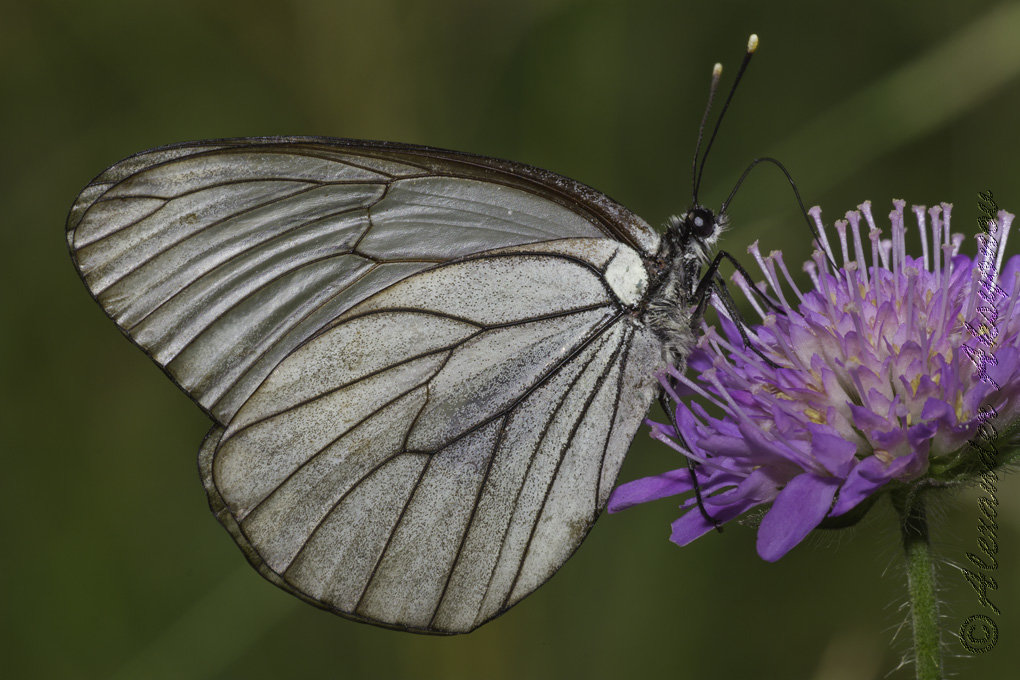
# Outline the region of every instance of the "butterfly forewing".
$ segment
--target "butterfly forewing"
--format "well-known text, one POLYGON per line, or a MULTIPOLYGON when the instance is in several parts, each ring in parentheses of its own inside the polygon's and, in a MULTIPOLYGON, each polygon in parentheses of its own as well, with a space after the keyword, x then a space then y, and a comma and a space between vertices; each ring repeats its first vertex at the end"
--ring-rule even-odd
POLYGON ((653 252, 658 239, 646 224, 608 199, 585 203, 578 200, 596 192, 552 173, 482 157, 393 145, 295 138, 207 142, 152 151, 128 159, 103 173, 83 191, 68 217, 68 243, 84 282, 112 319, 212 416, 223 425, 287 353, 361 299, 411 274, 447 260, 490 249, 566 237, 611 236, 653 252))
POLYGON ((110 168, 83 191, 68 218, 68 243, 84 282, 113 320, 217 421, 199 455, 212 508, 263 576, 303 598, 348 617, 423 632, 464 632, 501 613, 546 580, 578 546, 605 503, 626 450, 652 396, 649 367, 660 361, 661 347, 635 313, 650 283, 644 262, 657 250, 658 237, 643 221, 587 186, 528 166, 427 148, 340 140, 289 138, 205 142, 145 152, 110 168))

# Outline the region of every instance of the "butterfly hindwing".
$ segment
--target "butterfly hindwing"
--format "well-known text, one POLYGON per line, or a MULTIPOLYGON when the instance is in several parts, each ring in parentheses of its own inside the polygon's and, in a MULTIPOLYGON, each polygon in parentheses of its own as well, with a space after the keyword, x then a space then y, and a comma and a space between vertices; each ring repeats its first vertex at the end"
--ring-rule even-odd
POLYGON ((213 505, 223 504, 229 529, 247 543, 259 568, 278 584, 345 615, 388 625, 430 632, 465 632, 496 616, 545 581, 578 546, 605 503, 625 452, 652 395, 644 371, 656 346, 646 331, 632 320, 599 269, 627 246, 602 239, 561 244, 560 251, 587 252, 592 262, 550 251, 522 252, 525 248, 485 253, 410 277, 357 306, 286 358, 238 413, 202 466, 213 505))

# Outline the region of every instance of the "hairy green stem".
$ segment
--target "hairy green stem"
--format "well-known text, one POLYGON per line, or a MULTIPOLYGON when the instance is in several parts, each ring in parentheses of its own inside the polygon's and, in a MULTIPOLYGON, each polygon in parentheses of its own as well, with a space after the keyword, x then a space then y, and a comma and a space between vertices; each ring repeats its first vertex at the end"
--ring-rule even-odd
POLYGON ((902 539, 906 557, 915 668, 917 680, 942 680, 942 666, 939 622, 934 567, 922 491, 904 489, 893 495, 893 501, 899 513, 902 539))

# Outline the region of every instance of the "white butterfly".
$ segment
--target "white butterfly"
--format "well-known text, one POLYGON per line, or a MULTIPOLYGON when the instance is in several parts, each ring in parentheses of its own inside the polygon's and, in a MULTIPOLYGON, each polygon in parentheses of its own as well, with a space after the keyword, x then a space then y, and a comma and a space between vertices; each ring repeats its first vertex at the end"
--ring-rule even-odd
POLYGON ((693 340, 690 309, 700 268, 719 231, 713 213, 699 206, 673 221, 662 239, 646 222, 602 194, 565 177, 520 164, 425 147, 337 139, 292 137, 219 140, 164 147, 133 156, 107 169, 81 192, 67 219, 67 245, 85 283, 105 312, 215 421, 198 454, 211 508, 264 577, 309 602, 350 618, 418 632, 464 633, 501 614, 548 579, 577 548, 605 505, 630 442, 657 391, 653 375, 666 359, 681 364, 693 340))

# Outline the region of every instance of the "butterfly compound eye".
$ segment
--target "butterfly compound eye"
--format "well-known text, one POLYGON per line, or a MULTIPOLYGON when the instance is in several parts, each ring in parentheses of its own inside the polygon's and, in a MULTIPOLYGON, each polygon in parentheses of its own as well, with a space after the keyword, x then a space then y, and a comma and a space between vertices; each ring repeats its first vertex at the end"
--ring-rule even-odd
POLYGON ((717 223, 715 216, 710 210, 703 208, 696 208, 689 212, 686 218, 686 222, 690 233, 700 238, 705 238, 712 235, 716 229, 717 223))

